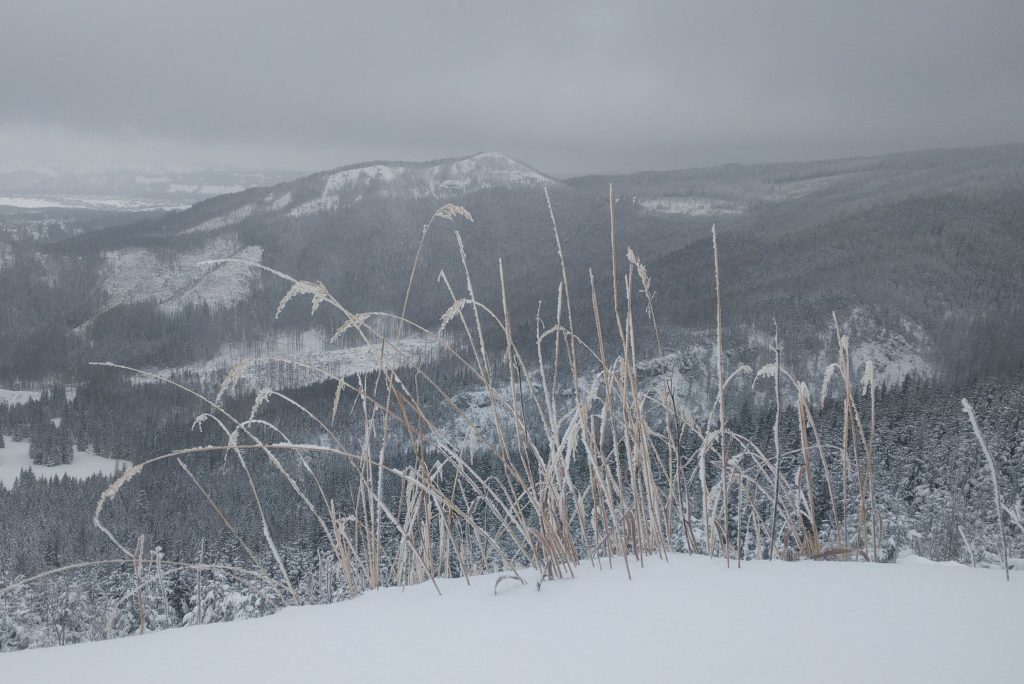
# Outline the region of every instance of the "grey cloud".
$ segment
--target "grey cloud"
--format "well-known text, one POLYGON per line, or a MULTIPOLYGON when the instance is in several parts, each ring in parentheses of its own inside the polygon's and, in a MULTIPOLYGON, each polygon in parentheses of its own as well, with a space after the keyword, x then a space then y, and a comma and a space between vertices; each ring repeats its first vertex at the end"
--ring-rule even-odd
POLYGON ((116 2, 112 0, 15 2, 6 1, 0 23, 0 143, 31 152, 51 148, 142 157, 174 156, 228 164, 317 168, 371 158, 425 158, 494 149, 556 172, 678 167, 738 161, 818 158, 927 147, 1024 141, 1024 5, 1017 0, 969 2, 929 1, 833 3, 541 2, 334 2, 324 1, 116 2))

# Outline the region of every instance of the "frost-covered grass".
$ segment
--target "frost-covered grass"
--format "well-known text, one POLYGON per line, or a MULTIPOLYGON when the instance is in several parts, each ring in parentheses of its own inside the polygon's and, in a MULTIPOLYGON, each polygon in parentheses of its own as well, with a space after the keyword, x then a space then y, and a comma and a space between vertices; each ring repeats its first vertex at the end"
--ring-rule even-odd
POLYGON ((118 640, 0 655, 3 681, 131 684, 329 682, 588 682, 756 682, 760 683, 841 682, 1011 682, 1019 680, 1020 606, 1024 605, 1024 581, 1005 582, 997 569, 976 569, 909 558, 898 564, 754 561, 728 570, 722 560, 674 554, 667 561, 649 557, 644 568, 632 563, 630 580, 620 559, 609 572, 583 563, 572 580, 547 581, 536 591, 537 571, 521 572, 528 582, 502 581, 495 592, 496 575, 439 581, 440 596, 429 583, 374 592, 339 604, 288 609, 266 618, 167 631, 118 640))
MULTIPOLYGON (((876 497, 875 464, 877 368, 869 361, 859 369, 851 340, 837 314, 832 316, 836 354, 815 391, 788 366, 777 332, 767 343, 775 361, 757 369, 727 359, 720 304, 718 242, 712 227, 717 322, 707 407, 695 413, 678 404, 673 375, 666 372, 650 274, 632 248, 616 244, 613 192, 609 191, 611 271, 617 274, 606 286, 589 281, 591 332, 583 329, 564 260, 555 212, 548 198, 554 244, 561 261, 555 312, 537 317, 534 342, 514 336, 502 264, 498 261, 499 302, 478 301, 459 230, 474 220, 466 209, 448 203, 424 227, 401 312, 352 312, 320 283, 305 281, 253 264, 291 284, 277 312, 302 299, 344 317, 334 336, 358 337, 377 359, 368 378, 317 368, 318 378, 337 384, 331 416, 320 416, 268 387, 259 389, 248 416, 229 413, 222 401, 255 363, 245 358, 229 371, 215 396, 203 398, 210 418, 249 478, 265 552, 274 560, 271 569, 256 561, 252 567, 283 604, 301 603, 246 463, 265 458, 322 532, 347 593, 528 566, 542 569, 549 579, 568 578, 587 560, 689 551, 737 562, 773 557, 882 560, 892 554, 891 519, 876 497), (406 319, 406 309, 422 249, 432 230, 453 230, 463 270, 456 281, 443 271, 438 279, 452 299, 435 330, 406 319), (738 433, 731 425, 731 409, 738 385, 756 381, 772 386, 776 417, 772 439, 738 433), (447 392, 402 343, 409 334, 423 339, 480 389, 468 404, 447 392), (284 402, 320 433, 313 442, 293 438, 260 418, 267 402, 284 402), (309 458, 329 458, 352 469, 349 492, 326 491, 309 464, 309 458), (843 407, 834 443, 826 443, 816 423, 826 399, 843 407), (334 432, 338 409, 363 416, 362 434, 334 432), (781 430, 799 435, 799 448, 782 450, 781 430), (652 360, 637 356, 638 336, 656 353, 652 360), (309 477, 294 478, 284 463, 300 465, 309 477), (452 442, 449 418, 465 428, 452 442)), ((104 527, 104 510, 124 484, 152 463, 172 459, 180 463, 225 448, 215 445, 168 453, 138 465, 121 476, 102 497, 94 520, 128 559, 138 564, 141 550, 104 527)), ((300 351, 279 361, 306 373, 311 367, 300 351)), ((232 525, 225 526, 254 561, 256 556, 232 525)))
POLYGON ((111 476, 131 465, 127 461, 102 457, 89 450, 85 451, 75 450, 73 460, 69 465, 47 466, 34 465, 29 456, 29 441, 19 442, 7 438, 5 447, 0 449, 0 487, 11 487, 18 476, 23 470, 32 470, 35 477, 43 479, 59 478, 66 475, 72 478, 83 479, 95 474, 111 476))

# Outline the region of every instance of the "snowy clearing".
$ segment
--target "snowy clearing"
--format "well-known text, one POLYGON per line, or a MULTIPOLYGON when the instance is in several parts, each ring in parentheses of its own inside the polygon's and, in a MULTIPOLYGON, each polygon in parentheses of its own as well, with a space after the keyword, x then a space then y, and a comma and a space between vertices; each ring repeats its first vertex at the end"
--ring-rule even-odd
POLYGON ((523 572, 530 585, 504 580, 494 595, 496 575, 440 582, 441 597, 429 583, 404 589, 388 589, 335 605, 287 609, 269 618, 165 631, 126 639, 0 655, 5 682, 68 681, 105 684, 259 682, 588 682, 690 681, 695 682, 921 682, 1018 681, 1019 675, 1020 606, 1024 604, 1024 575, 1007 584, 1000 572, 912 559, 899 564, 751 562, 727 571, 722 560, 673 554, 668 563, 651 558, 644 569, 632 562, 633 581, 628 581, 620 558, 610 572, 584 567, 573 580, 546 582, 538 593, 535 571, 523 572))
POLYGON ((34 390, 20 390, 0 389, 0 403, 6 403, 10 405, 15 405, 27 403, 31 400, 38 400, 43 392, 34 390))
MULTIPOLYGON (((39 400, 42 395, 42 390, 24 390, 6 389, 0 388, 0 403, 5 403, 9 405, 15 405, 27 403, 32 400, 39 400)), ((68 400, 73 400, 76 392, 76 386, 72 385, 65 385, 65 393, 68 400)))
POLYGON ((65 475, 77 479, 84 479, 95 474, 112 475, 130 465, 129 461, 102 457, 92 452, 75 450, 71 464, 56 466, 44 466, 34 465, 29 456, 29 441, 17 442, 7 438, 5 447, 0 449, 0 487, 11 487, 22 470, 31 469, 37 478, 59 478, 65 475))

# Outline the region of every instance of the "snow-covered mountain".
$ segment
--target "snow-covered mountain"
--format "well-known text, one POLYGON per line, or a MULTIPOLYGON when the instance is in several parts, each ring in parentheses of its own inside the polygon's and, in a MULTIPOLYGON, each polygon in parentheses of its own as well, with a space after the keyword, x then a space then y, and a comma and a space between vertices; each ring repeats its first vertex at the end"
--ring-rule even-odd
POLYGON ((266 188, 254 188, 211 199, 170 216, 158 225, 160 233, 189 235, 193 243, 178 244, 170 253, 164 245, 156 248, 131 246, 103 251, 107 266, 104 276, 110 305, 131 301, 156 300, 165 309, 173 309, 187 303, 206 303, 215 307, 232 305, 245 296, 256 273, 243 267, 199 265, 211 259, 235 258, 260 263, 264 249, 258 245, 244 245, 238 236, 254 225, 274 225, 296 227, 319 221, 325 215, 338 213, 369 199, 397 204, 422 199, 434 199, 438 203, 457 201, 479 191, 492 189, 533 190, 559 185, 557 181, 516 160, 498 153, 482 153, 463 158, 418 163, 376 162, 348 166, 266 188))
MULTIPOLYGON (((942 373, 936 357, 959 358, 958 339, 985 346, 995 333, 1012 340, 1013 306, 1024 286, 1019 265, 1024 256, 1016 220, 1020 202, 1018 169, 1024 162, 1024 145, 848 160, 746 166, 559 180, 497 152, 422 162, 369 161, 204 199, 184 210, 144 215, 99 229, 66 228, 42 247, 44 278, 56 283, 55 254, 83 257, 82 268, 93 269, 92 296, 66 318, 77 331, 102 312, 133 302, 152 302, 163 316, 175 317, 187 305, 207 305, 217 312, 249 307, 235 339, 217 340, 227 345, 265 339, 285 284, 235 260, 257 263, 303 279, 320 280, 353 311, 396 311, 402 306, 406 282, 426 221, 446 202, 464 206, 475 219, 436 222, 425 243, 407 311, 422 325, 434 325, 452 299, 436 276, 462 272, 454 231, 459 231, 480 301, 501 302, 495 266, 502 259, 512 317, 521 323, 535 318, 538 300, 551 310, 561 277, 544 189, 550 190, 575 305, 589 312, 589 270, 599 284, 608 282, 608 183, 615 184, 617 244, 632 247, 653 276, 657 317, 664 331, 682 330, 668 354, 684 366, 707 363, 702 334, 713 324, 714 292, 709 236, 712 221, 719 225, 723 301, 733 340, 748 336, 741 326, 765 332, 777 317, 790 362, 815 376, 832 356, 821 357, 822 337, 832 339, 831 312, 850 325, 860 366, 870 358, 887 383, 908 375, 942 373)), ((14 240, 44 219, 20 210, 14 240)), ((700 397, 705 381, 687 373, 691 393, 700 397)), ((1 249, 0 274, 12 261, 12 249, 1 249)), ((182 356, 167 365, 182 366, 207 359, 182 356)), ((1008 352, 992 362, 1000 367, 1014 365, 1008 352)), ((81 273, 60 287, 78 288, 81 273)), ((974 361, 956 372, 978 373, 974 361)))

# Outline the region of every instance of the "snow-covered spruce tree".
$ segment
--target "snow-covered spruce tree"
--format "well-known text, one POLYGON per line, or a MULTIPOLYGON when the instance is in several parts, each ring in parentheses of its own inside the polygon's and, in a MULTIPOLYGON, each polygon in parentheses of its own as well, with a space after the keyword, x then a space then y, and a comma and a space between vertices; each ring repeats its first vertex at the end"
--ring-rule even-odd
POLYGON ((32 588, 28 585, 16 585, 0 598, 0 652, 25 649, 39 642, 44 628, 43 615, 37 612, 32 604, 32 588))

